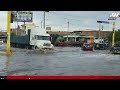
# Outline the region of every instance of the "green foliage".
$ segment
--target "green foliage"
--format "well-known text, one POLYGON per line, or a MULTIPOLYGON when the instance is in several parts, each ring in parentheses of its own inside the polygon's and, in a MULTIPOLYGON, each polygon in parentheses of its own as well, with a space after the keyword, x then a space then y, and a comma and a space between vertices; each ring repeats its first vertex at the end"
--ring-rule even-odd
POLYGON ((64 41, 64 39, 62 35, 61 35, 55 34, 57 35, 51 35, 52 39, 52 43, 58 42, 61 41, 59 42, 64 41))
MULTIPOLYGON (((115 42, 116 42, 120 41, 120 30, 116 31, 115 32, 115 42)), ((110 41, 111 43, 112 39, 112 33, 113 35, 112 31, 108 36, 107 38, 109 42, 110 41)))
POLYGON ((115 42, 116 42, 120 41, 120 30, 118 30, 115 34, 115 42))
POLYGON ((108 41, 111 42, 112 40, 112 31, 107 37, 108 41))
POLYGON ((16 36, 16 34, 15 33, 11 33, 11 36, 16 36))
POLYGON ((2 36, 6 36, 4 34, 0 34, 0 38, 2 36))
POLYGON ((63 42, 64 41, 64 37, 62 36, 58 36, 56 40, 56 41, 61 42, 63 42))

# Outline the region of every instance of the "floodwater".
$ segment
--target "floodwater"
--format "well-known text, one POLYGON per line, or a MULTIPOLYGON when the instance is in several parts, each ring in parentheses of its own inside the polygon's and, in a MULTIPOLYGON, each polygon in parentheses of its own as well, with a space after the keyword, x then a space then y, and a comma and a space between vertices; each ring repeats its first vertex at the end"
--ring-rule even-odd
MULTIPOLYGON (((3 54, 0 54, 0 76, 9 75, 59 75, 57 76, 64 75, 120 75, 120 55, 118 55, 110 54, 108 50, 102 50, 86 51, 82 51, 81 48, 77 47, 55 47, 55 50, 51 52, 41 53, 37 51, 31 50, 20 49, 16 48, 12 48, 13 53, 12 55, 8 57, 3 54)), ((4 49, 2 48, 0 52, 4 52, 4 49)))

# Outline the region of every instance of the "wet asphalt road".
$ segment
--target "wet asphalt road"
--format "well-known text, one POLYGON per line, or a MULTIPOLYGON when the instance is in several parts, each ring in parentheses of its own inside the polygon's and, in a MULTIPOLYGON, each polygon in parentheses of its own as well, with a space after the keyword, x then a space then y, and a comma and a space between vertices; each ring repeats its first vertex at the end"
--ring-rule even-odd
MULTIPOLYGON (((13 52, 13 55, 9 57, 4 56, 6 55, 0 54, 0 76, 9 75, 60 75, 58 76, 63 75, 120 75, 120 55, 114 55, 109 53, 109 51, 105 50, 86 51, 82 51, 81 48, 77 47, 55 47, 55 51, 51 52, 44 53, 36 52, 32 50, 28 50, 15 48, 12 48, 13 52)), ((2 49, 0 52, 3 52, 2 49)))

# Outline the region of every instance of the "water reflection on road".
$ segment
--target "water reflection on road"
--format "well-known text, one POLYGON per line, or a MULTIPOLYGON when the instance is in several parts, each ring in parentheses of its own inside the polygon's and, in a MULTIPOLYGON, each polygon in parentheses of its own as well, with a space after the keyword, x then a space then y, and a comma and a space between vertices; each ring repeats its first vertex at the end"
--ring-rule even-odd
POLYGON ((120 75, 120 69, 119 71, 120 65, 120 55, 115 55, 109 54, 109 51, 105 50, 86 51, 82 51, 79 47, 55 47, 55 52, 41 53, 31 50, 27 50, 23 49, 13 48, 12 49, 14 53, 12 56, 8 57, 0 55, 0 75, 120 75))

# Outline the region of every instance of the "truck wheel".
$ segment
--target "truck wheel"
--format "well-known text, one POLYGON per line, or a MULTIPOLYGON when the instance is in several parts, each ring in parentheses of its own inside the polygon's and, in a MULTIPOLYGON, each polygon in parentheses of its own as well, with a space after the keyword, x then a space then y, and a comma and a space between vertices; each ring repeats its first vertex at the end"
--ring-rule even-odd
POLYGON ((36 49, 39 47, 35 46, 35 50, 36 49))

